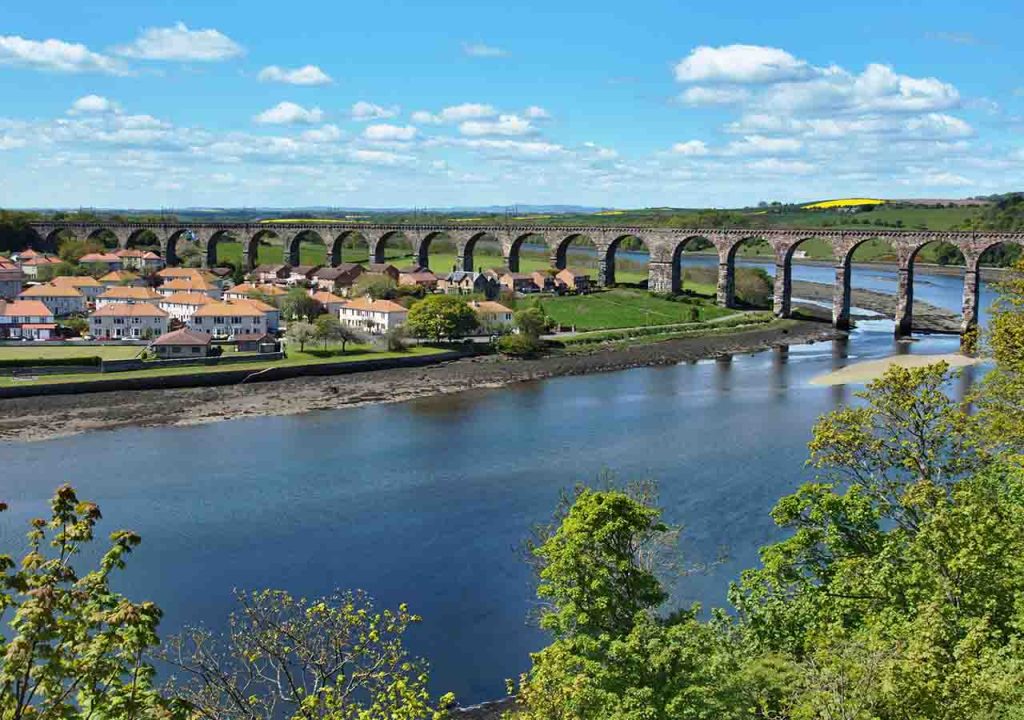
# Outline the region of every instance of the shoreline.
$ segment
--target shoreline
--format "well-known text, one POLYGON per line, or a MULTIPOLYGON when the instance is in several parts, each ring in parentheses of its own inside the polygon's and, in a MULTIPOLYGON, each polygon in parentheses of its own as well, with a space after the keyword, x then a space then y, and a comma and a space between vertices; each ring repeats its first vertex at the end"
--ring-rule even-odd
POLYGON ((597 348, 593 352, 552 355, 532 360, 517 360, 492 356, 475 356, 422 367, 379 370, 336 376, 296 378, 255 384, 49 396, 0 401, 0 443, 41 441, 93 431, 135 427, 183 426, 254 417, 290 415, 317 410, 339 409, 502 387, 517 383, 561 377, 682 363, 733 355, 755 353, 781 345, 807 344, 845 336, 826 323, 797 320, 779 320, 768 325, 717 335, 685 338, 619 348, 597 348))

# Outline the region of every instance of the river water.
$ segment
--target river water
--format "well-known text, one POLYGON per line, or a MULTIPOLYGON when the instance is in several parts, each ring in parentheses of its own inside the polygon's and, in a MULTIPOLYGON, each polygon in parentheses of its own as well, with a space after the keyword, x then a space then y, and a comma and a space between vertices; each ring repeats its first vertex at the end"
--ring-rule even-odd
MULTIPOLYGON (((495 697, 504 692, 504 680, 528 668, 528 653, 544 645, 544 636, 526 621, 534 593, 530 574, 517 549, 533 523, 549 517, 561 490, 604 475, 657 480, 668 520, 684 524, 683 549, 693 563, 727 557, 705 574, 685 578, 674 591, 676 603, 723 604, 729 581, 756 562, 756 548, 780 536, 767 514, 777 499, 810 477, 803 465, 813 422, 820 414, 851 400, 857 388, 815 386, 810 379, 854 361, 902 353, 954 352, 957 338, 933 336, 896 344, 891 321, 865 322, 849 341, 797 346, 724 360, 557 379, 397 404, 233 421, 195 427, 116 430, 32 444, 0 444, 0 496, 12 509, 0 517, 0 552, 20 552, 26 519, 43 513, 54 486, 67 481, 103 508, 104 532, 129 526, 144 537, 119 585, 135 599, 152 599, 165 609, 164 633, 191 622, 221 628, 232 605, 232 588, 281 588, 310 597, 338 588, 364 588, 386 606, 405 601, 425 619, 409 638, 412 649, 432 661, 434 688, 455 691, 464 703, 495 697)), ((962 286, 956 277, 919 276, 917 298, 958 310, 962 286)), ((896 275, 878 268, 856 268, 854 286, 892 291, 896 275)), ((831 268, 796 266, 795 278, 831 282, 831 268)))

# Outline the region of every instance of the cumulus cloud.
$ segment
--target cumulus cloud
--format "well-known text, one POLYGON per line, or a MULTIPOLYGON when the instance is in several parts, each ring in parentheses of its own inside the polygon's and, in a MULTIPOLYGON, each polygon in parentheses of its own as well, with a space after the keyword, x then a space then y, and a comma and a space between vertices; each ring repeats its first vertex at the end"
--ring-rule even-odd
POLYGON ((156 28, 147 28, 131 43, 114 49, 116 53, 125 57, 147 60, 182 61, 216 61, 229 59, 243 54, 243 48, 233 40, 216 29, 191 30, 181 21, 170 27, 156 28))
POLYGON ((781 160, 777 158, 766 158, 747 163, 746 168, 755 172, 760 173, 786 175, 804 175, 812 173, 816 170, 816 166, 808 162, 797 160, 781 160))
POLYGON ((307 109, 293 102, 284 101, 258 114, 254 119, 257 123, 266 124, 313 124, 321 122, 324 116, 323 111, 318 107, 307 109))
POLYGON ((352 105, 350 112, 352 119, 359 121, 363 121, 387 119, 397 116, 399 112, 398 106, 385 107, 365 101, 358 101, 352 105))
POLYGON ((681 82, 768 83, 809 78, 816 71, 806 62, 781 49, 752 45, 735 44, 716 48, 705 46, 697 47, 675 66, 675 78, 681 82))
POLYGON ((327 124, 319 128, 314 128, 304 131, 301 136, 303 140, 314 143, 322 143, 333 142, 342 139, 345 135, 343 131, 335 125, 331 124, 327 124))
POLYGON ((499 113, 492 105, 473 103, 464 103, 459 105, 446 107, 438 113, 434 114, 427 111, 417 111, 412 114, 412 121, 422 124, 436 124, 455 123, 470 120, 493 117, 499 113))
POLYGON ((550 114, 542 107, 534 105, 526 108, 523 113, 524 117, 534 120, 543 120, 550 119, 550 114))
POLYGON ((689 88, 680 95, 680 99, 685 105, 693 107, 737 104, 749 99, 750 93, 746 88, 733 86, 713 87, 695 86, 689 88))
POLYGON ((682 142, 674 144, 672 148, 672 152, 684 156, 701 156, 709 154, 709 150, 705 142, 698 140, 689 140, 691 141, 682 142))
POLYGON ((13 35, 0 37, 0 65, 22 66, 42 70, 71 73, 94 72, 118 75, 128 72, 122 63, 115 59, 90 50, 83 44, 71 43, 55 39, 48 39, 40 41, 27 39, 13 35))
POLYGON ((541 141, 525 141, 502 139, 483 139, 450 138, 441 140, 438 144, 467 148, 498 156, 526 158, 546 158, 566 154, 565 148, 558 144, 541 141))
POLYGON ((482 57, 486 58, 503 57, 509 54, 504 49, 494 46, 479 42, 474 43, 463 43, 462 46, 463 53, 471 57, 482 57))
POLYGON ((495 120, 471 120, 460 123, 458 127, 460 133, 467 136, 486 136, 490 135, 509 136, 520 136, 534 133, 535 129, 530 121, 513 114, 502 114, 495 120))
POLYGON ((332 78, 316 65, 307 65, 293 69, 288 69, 272 65, 262 69, 257 78, 264 82, 277 82, 301 86, 313 86, 331 84, 332 78))
POLYGON ((375 142, 407 142, 413 140, 417 133, 417 128, 409 125, 403 126, 399 126, 388 124, 375 124, 367 127, 364 131, 363 136, 368 140, 375 142))
POLYGON ((25 140, 21 138, 17 138, 5 135, 0 135, 0 151, 15 149, 23 147, 27 144, 25 140))
POLYGON ((351 161, 362 164, 391 166, 407 164, 411 163, 415 161, 415 157, 387 151, 375 150, 356 149, 348 153, 348 157, 351 161))
POLYGON ((119 110, 119 106, 107 98, 95 94, 91 94, 79 98, 73 102, 71 107, 68 112, 73 115, 92 113, 98 113, 115 112, 119 110))
POLYGON ((727 147, 727 153, 734 155, 767 155, 790 154, 798 152, 803 148, 803 143, 799 140, 792 138, 781 138, 758 135, 748 135, 739 140, 731 142, 727 147))

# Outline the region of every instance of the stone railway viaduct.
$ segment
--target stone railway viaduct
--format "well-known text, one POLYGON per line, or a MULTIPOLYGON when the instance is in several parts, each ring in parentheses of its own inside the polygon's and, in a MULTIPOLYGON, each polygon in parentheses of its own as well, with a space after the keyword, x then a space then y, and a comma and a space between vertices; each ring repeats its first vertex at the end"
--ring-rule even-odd
POLYGON ((863 230, 616 227, 501 225, 403 225, 321 222, 254 223, 100 223, 37 222, 31 226, 44 242, 53 247, 60 232, 86 239, 107 232, 114 234, 120 247, 128 247, 149 232, 156 238, 168 265, 178 264, 176 249, 180 242, 196 242, 201 250, 204 266, 215 264, 217 243, 223 240, 242 243, 245 268, 253 268, 260 242, 274 240, 284 245, 286 261, 297 266, 301 241, 318 240, 326 246, 330 264, 340 264, 342 243, 354 238, 365 242, 375 262, 384 262, 387 243, 405 239, 419 265, 428 267, 430 243, 437 238, 446 238, 456 246, 458 267, 474 270, 473 255, 476 244, 484 239, 499 243, 507 268, 518 271, 520 250, 526 241, 547 246, 553 268, 565 268, 568 249, 574 240, 587 237, 596 249, 598 260, 598 284, 607 286, 615 282, 615 251, 628 236, 640 239, 649 252, 649 290, 668 293, 681 288, 681 254, 693 240, 702 239, 714 245, 719 257, 717 300, 721 306, 733 306, 735 298, 735 261, 740 244, 751 239, 762 239, 771 245, 775 258, 774 313, 780 317, 790 316, 793 256, 801 243, 815 237, 831 244, 836 259, 832 324, 844 330, 850 325, 850 276, 853 251, 865 241, 876 238, 889 242, 896 252, 899 275, 895 323, 897 336, 911 333, 915 257, 924 245, 940 240, 958 246, 966 261, 963 300, 963 331, 978 323, 979 265, 984 250, 1002 243, 1024 244, 1024 233, 863 230))

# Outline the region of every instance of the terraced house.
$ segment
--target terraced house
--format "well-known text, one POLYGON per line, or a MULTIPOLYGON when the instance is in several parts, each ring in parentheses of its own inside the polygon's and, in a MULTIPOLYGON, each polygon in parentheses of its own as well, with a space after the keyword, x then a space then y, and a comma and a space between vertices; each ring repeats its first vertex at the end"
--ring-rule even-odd
POLYGON ((102 308, 109 304, 147 302, 155 305, 161 300, 162 295, 151 288, 147 287, 121 286, 115 286, 108 289, 97 297, 96 304, 97 308, 102 308))
POLYGON ((148 302, 110 303, 92 313, 90 317, 90 330, 93 336, 102 339, 118 339, 122 338, 147 339, 159 337, 167 331, 169 315, 166 311, 148 302))
POLYGON ((41 302, 51 311, 54 316, 60 317, 78 313, 84 313, 86 309, 85 297, 77 288, 60 286, 49 283, 31 286, 17 296, 23 300, 37 300, 41 302))
POLYGON ((60 287, 68 287, 76 289, 84 295, 87 301, 93 301, 106 290, 106 287, 94 278, 90 276, 57 276, 51 281, 53 285, 60 287))
POLYGON ((168 313, 170 317, 187 324, 198 309, 206 305, 217 302, 204 293, 198 292, 179 292, 164 297, 158 302, 159 307, 168 313))
POLYGON ((237 335, 268 332, 266 315, 247 301, 220 301, 204 305, 195 312, 188 323, 190 329, 220 338, 231 338, 237 335))
POLYGON ((46 340, 51 338, 55 332, 56 328, 52 311, 43 303, 37 300, 29 300, 7 301, 0 300, 0 338, 7 339, 25 338, 46 340))

